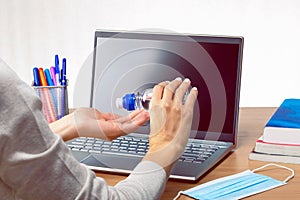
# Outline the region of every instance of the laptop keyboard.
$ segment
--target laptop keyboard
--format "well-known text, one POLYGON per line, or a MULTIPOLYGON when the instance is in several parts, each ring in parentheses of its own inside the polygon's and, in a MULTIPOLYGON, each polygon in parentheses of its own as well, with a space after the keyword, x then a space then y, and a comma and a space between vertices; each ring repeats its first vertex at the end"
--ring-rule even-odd
MULTIPOLYGON (((73 140, 67 143, 67 146, 73 151, 79 151, 100 154, 122 155, 131 156, 138 156, 143 157, 149 149, 149 143, 148 139, 128 136, 123 136, 111 141, 105 141, 100 139, 92 138, 80 137, 73 140)), ((201 141, 196 141, 194 142, 190 142, 188 143, 182 156, 180 157, 179 161, 185 162, 202 163, 215 153, 219 148, 217 145, 201 143, 201 141)))

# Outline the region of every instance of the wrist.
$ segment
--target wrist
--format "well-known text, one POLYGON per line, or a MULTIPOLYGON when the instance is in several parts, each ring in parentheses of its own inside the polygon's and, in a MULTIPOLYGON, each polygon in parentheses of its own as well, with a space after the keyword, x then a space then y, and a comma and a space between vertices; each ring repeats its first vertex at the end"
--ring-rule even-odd
POLYGON ((180 156, 181 156, 181 152, 180 152, 172 145, 168 144, 165 146, 161 146, 159 149, 158 144, 156 148, 156 145, 150 146, 150 148, 149 150, 144 157, 143 160, 151 161, 156 163, 158 164, 166 171, 167 175, 169 175, 174 165, 177 161, 180 156))
POLYGON ((174 166, 177 160, 178 159, 171 159, 164 157, 166 156, 161 156, 158 154, 156 154, 149 152, 144 156, 143 161, 150 161, 155 163, 159 165, 163 168, 167 175, 168 178, 170 174, 172 169, 174 166))
POLYGON ((60 135, 64 141, 70 140, 76 137, 78 137, 78 135, 75 124, 74 115, 72 112, 71 114, 67 115, 60 119, 56 121, 49 124, 49 126, 53 133, 60 135))

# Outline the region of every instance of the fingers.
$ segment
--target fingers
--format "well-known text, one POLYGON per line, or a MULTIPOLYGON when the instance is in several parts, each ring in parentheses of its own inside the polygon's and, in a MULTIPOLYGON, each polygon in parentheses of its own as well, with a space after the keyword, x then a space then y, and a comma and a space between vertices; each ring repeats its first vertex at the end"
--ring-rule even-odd
POLYGON ((163 82, 162 82, 157 85, 153 88, 152 100, 150 101, 154 101, 154 102, 158 100, 161 100, 165 86, 166 86, 170 83, 167 81, 163 82))
POLYGON ((173 98, 173 96, 176 90, 182 82, 182 79, 178 77, 177 79, 176 77, 176 79, 172 81, 166 86, 165 87, 163 94, 163 100, 167 101, 171 101, 173 98))
POLYGON ((121 125, 127 123, 133 123, 138 126, 139 126, 143 124, 147 121, 149 120, 149 113, 144 110, 135 110, 135 111, 131 113, 127 116, 122 116, 110 113, 103 113, 103 119, 104 119, 113 123, 121 125))
POLYGON ((183 82, 182 79, 179 77, 170 82, 162 82, 154 87, 153 91, 152 102, 156 102, 157 100, 161 100, 161 99, 167 102, 169 102, 174 99, 173 97, 175 96, 175 101, 178 106, 183 102, 183 99, 191 83, 190 79, 185 79, 183 82))
POLYGON ((122 116, 117 114, 111 113, 101 113, 101 118, 99 119, 112 120, 116 120, 120 122, 127 121, 133 118, 141 112, 143 111, 141 110, 136 110, 132 112, 127 116, 122 116))
POLYGON ((112 120, 110 121, 119 127, 122 131, 128 133, 133 131, 143 124, 147 121, 148 121, 150 117, 148 112, 144 110, 137 110, 127 115, 129 116, 119 117, 118 119, 112 120))
POLYGON ((136 110, 132 112, 127 116, 120 116, 119 114, 117 118, 113 118, 109 120, 114 120, 116 122, 120 123, 124 123, 130 121, 141 113, 145 111, 143 110, 136 110))
POLYGON ((145 110, 143 109, 139 109, 141 110, 136 110, 132 112, 129 114, 129 118, 132 119, 140 115, 140 114, 145 112, 145 110))
POLYGON ((137 129, 147 121, 149 120, 149 113, 145 111, 143 111, 141 112, 129 121, 125 123, 121 124, 120 123, 121 127, 120 128, 126 133, 134 132, 137 129))
POLYGON ((112 113, 101 113, 101 117, 100 120, 102 118, 106 120, 115 120, 123 116, 112 113))
POLYGON ((139 110, 139 112, 135 112, 137 113, 131 116, 130 121, 127 122, 132 123, 138 126, 140 126, 144 124, 145 122, 149 120, 150 116, 149 117, 149 112, 148 112, 144 110, 139 110))
POLYGON ((182 83, 177 89, 175 93, 175 97, 174 100, 176 104, 176 106, 180 106, 182 104, 184 97, 186 94, 189 87, 191 83, 190 79, 186 78, 182 83))
MULTIPOLYGON (((136 130, 147 121, 149 120, 149 113, 144 110, 141 110, 134 112, 127 116, 123 117, 119 117, 118 119, 114 120, 115 119, 109 120, 98 120, 98 125, 108 140, 112 140, 120 136, 127 134, 136 130)), ((109 114, 106 115, 110 116, 109 114)), ((113 116, 113 115, 114 114, 110 115, 113 116)))
POLYGON ((184 106, 187 108, 190 108, 192 110, 197 99, 198 93, 198 91, 196 87, 193 87, 190 92, 187 98, 184 106))

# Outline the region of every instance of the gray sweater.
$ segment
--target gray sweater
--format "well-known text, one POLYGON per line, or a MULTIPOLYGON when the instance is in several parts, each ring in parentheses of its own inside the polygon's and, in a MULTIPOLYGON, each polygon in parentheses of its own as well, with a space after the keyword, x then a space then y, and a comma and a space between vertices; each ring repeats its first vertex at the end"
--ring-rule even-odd
POLYGON ((104 179, 95 176, 95 174, 85 166, 76 161, 62 140, 61 137, 52 133, 41 111, 42 104, 38 97, 34 92, 31 87, 20 80, 15 73, 0 60, 0 193, 1 199, 9 200, 12 199, 30 199, 34 200, 61 199, 65 200, 70 199, 139 199, 143 200, 154 199, 159 199, 164 189, 167 177, 163 168, 154 162, 146 161, 141 162, 127 178, 113 187, 107 185, 104 179))

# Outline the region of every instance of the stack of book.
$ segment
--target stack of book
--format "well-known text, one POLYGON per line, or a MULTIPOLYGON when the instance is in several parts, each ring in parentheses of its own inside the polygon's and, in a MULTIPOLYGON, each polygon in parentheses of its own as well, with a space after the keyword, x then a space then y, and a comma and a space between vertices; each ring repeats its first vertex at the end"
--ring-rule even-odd
POLYGON ((275 112, 267 123, 264 128, 263 134, 256 142, 255 146, 253 150, 249 155, 249 159, 254 160, 273 162, 279 162, 300 164, 300 99, 285 99, 278 109, 275 112))

